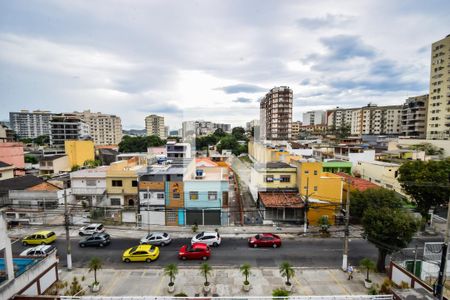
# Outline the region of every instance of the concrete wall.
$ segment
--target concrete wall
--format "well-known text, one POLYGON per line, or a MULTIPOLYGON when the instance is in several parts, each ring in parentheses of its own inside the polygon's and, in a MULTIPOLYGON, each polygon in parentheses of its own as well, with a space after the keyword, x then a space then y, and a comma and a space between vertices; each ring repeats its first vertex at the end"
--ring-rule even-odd
POLYGON ((353 168, 357 163, 358 161, 369 162, 374 161, 375 159, 375 150, 364 150, 364 152, 360 153, 349 153, 348 156, 348 160, 353 163, 353 168))
POLYGON ((399 165, 386 163, 385 165, 380 162, 376 162, 372 163, 368 162, 358 162, 355 167, 354 171, 359 173, 362 178, 374 183, 385 188, 393 190, 401 194, 406 196, 402 190, 401 186, 397 179, 398 173, 399 165))
POLYGON ((11 142, 7 142, 5 143, 0 143, 0 161, 13 165, 17 168, 24 168, 25 166, 24 158, 23 145, 22 143, 11 142))
POLYGON ((14 177, 14 169, 12 168, 4 168, 2 171, 0 168, 0 180, 10 179, 14 177))
POLYGON ((394 150, 398 149, 397 145, 406 145, 404 146, 416 145, 426 143, 428 143, 440 148, 444 149, 444 156, 446 157, 450 156, 450 140, 436 140, 414 139, 396 139, 398 140, 389 142, 388 146, 388 150, 394 150))
POLYGON ((89 140, 66 140, 65 143, 65 151, 69 159, 70 167, 77 165, 82 166, 86 160, 95 160, 95 153, 94 142, 89 140))

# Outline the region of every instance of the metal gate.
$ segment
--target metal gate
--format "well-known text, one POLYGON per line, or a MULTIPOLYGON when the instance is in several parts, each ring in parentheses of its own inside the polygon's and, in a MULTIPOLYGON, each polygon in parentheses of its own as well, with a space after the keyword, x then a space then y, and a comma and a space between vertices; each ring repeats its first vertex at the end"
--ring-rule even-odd
POLYGON ((202 225, 221 225, 221 209, 217 210, 190 209, 191 210, 186 210, 186 225, 195 225, 193 224, 202 225))

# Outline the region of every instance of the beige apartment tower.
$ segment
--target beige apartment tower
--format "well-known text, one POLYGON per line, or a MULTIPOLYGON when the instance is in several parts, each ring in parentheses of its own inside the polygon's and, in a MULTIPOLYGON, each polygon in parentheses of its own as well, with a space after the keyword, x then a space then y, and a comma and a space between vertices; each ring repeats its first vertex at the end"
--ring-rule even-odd
POLYGON ((281 87, 276 87, 270 90, 260 102, 260 120, 261 140, 290 140, 292 136, 292 114, 293 90, 286 86, 279 86, 281 87))
POLYGON ((78 115, 89 127, 89 134, 94 142, 95 145, 116 145, 120 143, 123 135, 122 130, 121 118, 115 115, 104 114, 100 112, 95 113, 88 110, 81 112, 75 112, 74 114, 78 115))
POLYGON ((152 114, 152 115, 147 116, 145 119, 145 124, 147 135, 147 136, 154 135, 155 135, 161 138, 162 139, 166 139, 165 132, 164 117, 152 114))
POLYGON ((450 136, 450 35, 448 35, 443 39, 432 44, 431 60, 430 83, 427 122, 427 139, 442 140, 449 140, 450 136))

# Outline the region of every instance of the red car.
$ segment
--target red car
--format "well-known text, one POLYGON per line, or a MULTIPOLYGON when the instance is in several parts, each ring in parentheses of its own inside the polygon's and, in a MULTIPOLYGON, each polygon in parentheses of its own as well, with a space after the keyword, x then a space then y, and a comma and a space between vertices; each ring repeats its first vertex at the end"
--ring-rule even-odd
POLYGON ((178 257, 183 260, 190 259, 198 259, 207 260, 210 256, 211 252, 209 247, 205 244, 201 243, 194 243, 191 245, 183 245, 179 251, 178 257))
POLYGON ((255 236, 248 239, 248 243, 250 247, 255 247, 253 248, 262 247, 271 247, 276 248, 281 246, 282 242, 281 243, 281 238, 277 235, 269 233, 264 233, 262 234, 258 234, 255 236))

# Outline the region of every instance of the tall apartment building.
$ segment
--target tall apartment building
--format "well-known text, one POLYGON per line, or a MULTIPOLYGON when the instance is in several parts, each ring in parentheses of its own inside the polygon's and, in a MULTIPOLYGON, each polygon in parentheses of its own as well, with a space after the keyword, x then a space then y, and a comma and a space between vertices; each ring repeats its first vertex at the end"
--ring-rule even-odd
POLYGON ((196 121, 184 121, 182 124, 182 135, 184 138, 196 136, 203 136, 208 135, 214 133, 216 129, 221 129, 225 132, 231 132, 231 124, 223 123, 215 123, 208 121, 198 120, 196 121))
POLYGON ((266 140, 289 140, 292 136, 292 114, 293 90, 286 86, 279 86, 281 87, 276 87, 270 90, 261 101, 260 104, 261 139, 266 140))
POLYGON ((259 119, 254 119, 254 120, 247 122, 246 123, 246 131, 251 131, 253 127, 261 125, 260 124, 260 123, 259 119))
POLYGON ((403 105, 401 121, 402 122, 401 129, 401 135, 404 136, 417 138, 422 139, 426 138, 426 133, 427 111, 429 94, 424 95, 413 97, 407 98, 404 105, 403 105))
POLYGON ((315 111, 311 111, 304 113, 303 114, 303 125, 321 125, 326 124, 326 112, 321 110, 317 110, 315 111))
POLYGON ((448 35, 443 39, 432 44, 431 59, 430 86, 428 106, 427 127, 427 139, 437 139, 446 140, 450 139, 450 35, 448 35))
POLYGON ((70 113, 53 114, 50 123, 50 144, 57 147, 64 147, 65 141, 68 140, 77 140, 85 138, 89 138, 89 125, 84 122, 81 117, 76 114, 70 113))
POLYGON ((367 106, 360 108, 339 109, 339 108, 333 110, 327 111, 327 116, 328 126, 339 128, 345 125, 350 126, 350 131, 352 135, 378 135, 382 134, 393 135, 398 135, 401 131, 401 125, 402 105, 383 106, 379 106, 372 104, 368 104, 367 106))
POLYGON ((147 116, 145 119, 145 125, 147 133, 147 136, 154 135, 155 135, 161 138, 162 139, 166 139, 165 132, 164 117, 152 114, 152 115, 147 116))
POLYGON ((115 115, 104 114, 99 112, 95 113, 89 111, 91 110, 87 110, 82 112, 74 112, 74 114, 80 117, 89 127, 89 133, 92 139, 96 145, 116 145, 120 143, 122 139, 122 129, 121 118, 115 115))
POLYGON ((22 110, 19 112, 11 112, 9 113, 11 129, 15 131, 19 138, 35 138, 42 135, 50 135, 50 121, 52 113, 48 111, 43 111, 37 110, 30 112, 27 110, 22 110))

